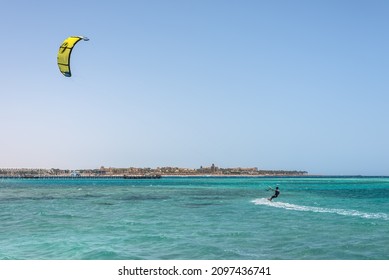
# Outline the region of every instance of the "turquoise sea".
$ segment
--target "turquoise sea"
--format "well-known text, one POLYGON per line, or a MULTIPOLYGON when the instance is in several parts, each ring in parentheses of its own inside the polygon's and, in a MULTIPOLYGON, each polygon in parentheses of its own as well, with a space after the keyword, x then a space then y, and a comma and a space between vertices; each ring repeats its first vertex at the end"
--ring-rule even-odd
POLYGON ((0 259, 35 259, 39 260, 66 259, 80 260, 85 259, 144 259, 148 260, 171 259, 239 259, 302 260, 389 259, 389 178, 344 178, 216 178, 203 177, 199 178, 166 178, 150 180, 94 179, 0 179, 0 259), (266 189, 279 186, 282 194, 271 203, 266 199, 273 193, 266 189))

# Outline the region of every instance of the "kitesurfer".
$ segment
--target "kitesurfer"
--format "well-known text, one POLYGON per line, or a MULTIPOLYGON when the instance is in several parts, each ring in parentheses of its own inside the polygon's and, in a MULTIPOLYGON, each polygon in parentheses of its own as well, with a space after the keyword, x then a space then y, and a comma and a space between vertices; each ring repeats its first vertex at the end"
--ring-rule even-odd
POLYGON ((271 188, 270 189, 275 191, 273 195, 274 196, 272 196, 269 198, 267 199, 270 201, 272 201, 272 199, 277 198, 279 195, 280 194, 279 187, 275 187, 277 188, 275 190, 271 188))

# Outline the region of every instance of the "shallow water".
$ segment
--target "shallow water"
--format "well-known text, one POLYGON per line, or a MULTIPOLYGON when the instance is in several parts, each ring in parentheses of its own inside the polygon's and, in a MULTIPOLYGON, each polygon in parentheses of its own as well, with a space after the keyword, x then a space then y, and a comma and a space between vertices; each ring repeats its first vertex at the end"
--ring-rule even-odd
POLYGON ((0 181, 0 259, 389 259, 389 178, 357 178, 164 178, 156 180, 88 179, 61 180, 57 179, 9 179, 0 181), (273 193, 266 189, 270 187, 279 186, 282 194, 271 202, 266 199, 273 193))

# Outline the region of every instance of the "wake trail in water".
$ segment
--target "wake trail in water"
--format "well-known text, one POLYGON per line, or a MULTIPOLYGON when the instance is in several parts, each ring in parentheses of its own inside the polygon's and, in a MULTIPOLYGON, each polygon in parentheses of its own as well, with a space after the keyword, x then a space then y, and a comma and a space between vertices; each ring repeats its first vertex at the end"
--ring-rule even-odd
POLYGON ((272 207, 281 208, 288 210, 297 211, 302 211, 320 213, 331 213, 346 216, 352 216, 364 218, 369 219, 376 219, 389 220, 388 214, 382 213, 370 213, 347 209, 329 208, 320 207, 306 206, 287 203, 281 202, 274 202, 270 201, 266 198, 261 198, 251 201, 257 205, 263 205, 272 207))

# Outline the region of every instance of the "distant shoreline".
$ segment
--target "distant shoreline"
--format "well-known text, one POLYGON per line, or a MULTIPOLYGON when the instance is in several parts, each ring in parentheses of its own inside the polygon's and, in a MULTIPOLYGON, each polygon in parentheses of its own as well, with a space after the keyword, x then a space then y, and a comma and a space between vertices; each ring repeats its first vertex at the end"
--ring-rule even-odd
POLYGON ((16 179, 25 180, 32 179, 30 180, 43 179, 68 179, 72 180, 83 179, 108 179, 141 180, 148 179, 152 180, 166 178, 197 178, 202 179, 210 178, 208 179, 227 178, 308 178, 306 179, 313 178, 311 179, 318 178, 389 178, 389 176, 373 175, 375 176, 359 175, 224 175, 215 174, 211 175, 125 175, 109 176, 111 175, 103 176, 66 176, 60 175, 62 176, 4 176, 0 175, 0 179, 16 179))
POLYGON ((205 167, 201 166, 196 169, 192 168, 172 167, 143 168, 133 167, 121 168, 100 166, 100 168, 90 169, 76 169, 76 170, 52 168, 48 169, 30 168, 0 168, 0 176, 17 177, 29 177, 33 178, 38 177, 112 177, 151 176, 183 176, 204 177, 211 176, 215 177, 226 176, 244 176, 251 177, 256 176, 260 177, 265 176, 304 176, 309 174, 305 171, 289 170, 262 170, 255 167, 242 167, 222 168, 212 164, 211 166, 205 167))

